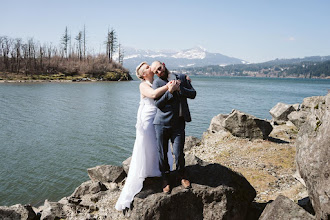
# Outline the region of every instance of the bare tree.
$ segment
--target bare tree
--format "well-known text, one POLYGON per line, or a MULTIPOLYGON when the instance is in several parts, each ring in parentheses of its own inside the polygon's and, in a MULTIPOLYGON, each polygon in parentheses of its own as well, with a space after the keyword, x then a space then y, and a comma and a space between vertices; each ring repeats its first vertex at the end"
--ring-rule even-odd
POLYGON ((86 28, 84 24, 83 35, 83 57, 85 60, 86 56, 86 28))
POLYGON ((72 44, 72 42, 71 38, 72 40, 71 36, 72 36, 70 31, 70 35, 68 36, 70 36, 69 45, 69 59, 71 57, 73 53, 72 44))
POLYGON ((10 65, 9 58, 9 54, 12 46, 13 40, 10 38, 5 36, 3 39, 3 48, 2 48, 4 60, 4 64, 6 69, 8 70, 10 65))
POLYGON ((21 58, 21 53, 22 39, 18 38, 14 41, 16 41, 15 44, 14 48, 15 46, 16 57, 16 73, 19 73, 20 67, 21 63, 20 65, 21 60, 22 56, 21 58))
POLYGON ((28 39, 28 68, 30 72, 33 68, 36 69, 35 66, 36 68, 36 46, 33 38, 29 38, 31 39, 28 39))
POLYGON ((122 49, 120 42, 118 45, 118 61, 122 66, 123 64, 124 52, 123 47, 122 49))
POLYGON ((0 36, 0 69, 1 71, 4 67, 3 51, 4 45, 4 36, 0 36))
POLYGON ((42 47, 40 44, 39 48, 39 52, 40 64, 40 70, 44 69, 43 68, 43 59, 45 52, 44 54, 45 48, 46 47, 42 47))
POLYGON ((65 31, 58 46, 54 46, 51 44, 41 44, 32 38, 24 40, 20 38, 12 38, 5 36, 0 36, 0 72, 4 74, 7 77, 13 77, 9 74, 16 73, 18 74, 23 73, 27 76, 31 76, 33 79, 44 78, 40 76, 35 77, 35 75, 46 74, 44 73, 52 74, 62 72, 73 74, 88 74, 93 77, 103 77, 108 71, 112 71, 118 68, 122 68, 122 66, 112 60, 117 48, 118 50, 119 63, 123 64, 123 50, 121 44, 117 45, 117 37, 114 29, 108 30, 107 41, 107 55, 101 54, 94 55, 86 50, 86 27, 84 24, 84 29, 78 33, 78 35, 72 39, 66 26, 65 31), (71 44, 71 40, 73 40, 73 44, 71 44))

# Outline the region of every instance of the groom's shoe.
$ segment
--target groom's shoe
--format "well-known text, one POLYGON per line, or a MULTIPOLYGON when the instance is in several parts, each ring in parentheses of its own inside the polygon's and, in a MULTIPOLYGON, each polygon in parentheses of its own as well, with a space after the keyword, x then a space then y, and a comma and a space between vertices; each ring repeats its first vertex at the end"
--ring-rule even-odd
POLYGON ((191 187, 190 181, 186 179, 182 179, 181 182, 182 186, 186 189, 192 188, 191 187))
POLYGON ((171 189, 169 184, 168 184, 163 188, 163 192, 166 194, 170 194, 171 193, 171 189))

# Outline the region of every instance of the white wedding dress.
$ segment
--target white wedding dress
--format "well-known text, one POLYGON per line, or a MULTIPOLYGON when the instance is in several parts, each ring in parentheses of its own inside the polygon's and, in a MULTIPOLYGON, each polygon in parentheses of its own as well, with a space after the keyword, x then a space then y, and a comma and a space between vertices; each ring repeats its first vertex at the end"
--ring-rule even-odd
MULTIPOLYGON (((126 179, 125 184, 115 206, 116 210, 120 211, 126 208, 130 208, 130 205, 133 200, 135 195, 140 192, 143 187, 143 183, 146 177, 152 177, 161 176, 161 173, 159 169, 158 152, 157 147, 156 136, 154 127, 153 122, 156 112, 157 108, 154 103, 153 99, 147 97, 141 98, 140 103, 137 115, 136 132, 136 137, 134 146, 129 170, 128 175, 126 179)), ((171 169, 172 171, 173 157, 169 146, 168 156, 171 169)), ((151 85, 148 81, 147 83, 151 85)))

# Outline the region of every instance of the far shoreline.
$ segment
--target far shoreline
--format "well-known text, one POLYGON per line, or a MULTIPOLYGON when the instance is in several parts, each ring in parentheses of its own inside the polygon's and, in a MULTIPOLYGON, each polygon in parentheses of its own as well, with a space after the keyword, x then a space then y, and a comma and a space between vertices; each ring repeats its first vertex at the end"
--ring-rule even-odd
MULTIPOLYGON (((5 79, 0 79, 0 84, 4 84, 35 83, 83 83, 104 82, 113 82, 130 81, 134 81, 138 80, 133 77, 132 78, 131 80, 109 80, 89 79, 90 78, 85 79, 85 78, 77 80, 65 79, 49 79, 45 80, 37 79, 17 79, 13 80, 5 79)), ((189 75, 188 73, 189 76, 194 77, 219 77, 240 78, 258 78, 263 79, 261 78, 268 79, 297 79, 318 80, 330 80, 330 77, 313 77, 309 78, 301 77, 291 77, 293 76, 287 77, 275 77, 255 76, 248 76, 218 75, 189 75)))
POLYGON ((130 81, 135 81, 133 80, 78 80, 80 81, 72 80, 0 80, 0 83, 6 84, 7 82, 8 84, 15 83, 84 83, 101 82, 113 82, 130 81))
POLYGON ((231 75, 205 75, 199 74, 191 75, 187 74, 191 77, 197 76, 198 77, 231 77, 236 78, 234 77, 241 78, 262 78, 279 79, 320 79, 329 80, 330 78, 330 76, 324 77, 295 77, 291 76, 285 77, 265 76, 255 76, 231 75))

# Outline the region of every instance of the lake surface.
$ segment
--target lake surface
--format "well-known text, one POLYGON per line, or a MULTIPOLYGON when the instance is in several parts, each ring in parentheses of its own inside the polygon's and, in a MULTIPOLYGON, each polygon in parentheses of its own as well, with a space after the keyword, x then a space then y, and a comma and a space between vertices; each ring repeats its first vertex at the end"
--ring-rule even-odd
MULTIPOLYGON (((1 154, 0 167, 0 205, 29 204, 36 206, 41 205, 45 199, 56 201, 71 194, 81 183, 88 180, 87 169, 98 165, 107 164, 120 165, 123 160, 130 156, 134 144, 136 116, 139 100, 138 80, 127 82, 64 83, 0 83, 0 150, 1 154)), ((304 97, 326 95, 330 87, 330 80, 310 79, 233 78, 227 77, 192 77, 193 85, 197 91, 197 98, 189 101, 193 121, 187 124, 186 135, 200 137, 206 131, 213 116, 221 113, 226 114, 230 113, 232 109, 237 109, 261 118, 272 119, 268 111, 279 102, 291 104, 302 102, 304 97)))

